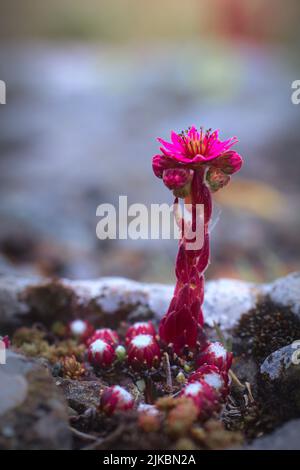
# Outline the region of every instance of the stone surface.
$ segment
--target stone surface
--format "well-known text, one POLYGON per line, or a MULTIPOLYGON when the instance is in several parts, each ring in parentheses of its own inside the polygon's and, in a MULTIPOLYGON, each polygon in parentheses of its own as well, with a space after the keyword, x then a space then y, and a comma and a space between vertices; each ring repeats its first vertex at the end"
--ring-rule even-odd
POLYGON ((63 391, 65 397, 68 402, 69 406, 74 410, 79 413, 84 413, 87 409, 92 408, 97 408, 99 404, 100 392, 103 387, 100 380, 90 381, 78 381, 67 379, 58 378, 56 381, 56 385, 63 391))
POLYGON ((289 382, 293 383, 297 379, 300 383, 300 338, 299 341, 295 341, 289 345, 282 348, 269 355, 261 365, 260 371, 270 382, 278 381, 282 384, 289 382))
MULTIPOLYGON (((51 322, 57 319, 64 320, 81 315, 91 318, 95 324, 110 326, 117 321, 128 319, 133 321, 141 319, 153 318, 159 320, 167 309, 173 292, 173 286, 167 285, 140 283, 123 278, 113 277, 76 281, 64 279, 56 281, 41 278, 23 279, 16 276, 0 276, 0 326, 16 327, 21 322, 31 321, 51 322)), ((230 279, 224 279, 206 282, 206 291, 203 309, 206 323, 212 327, 215 321, 224 329, 232 328, 243 314, 254 308, 258 300, 270 295, 272 302, 285 306, 290 307, 294 314, 300 317, 300 274, 295 273, 268 284, 256 284, 230 279)))
POLYGON ((270 434, 254 440, 255 441, 244 449, 248 450, 300 450, 300 419, 292 420, 280 427, 270 434))
POLYGON ((46 368, 37 363, 22 356, 8 351, 7 356, 7 363, 0 366, 0 449, 71 449, 71 438, 68 424, 67 407, 64 399, 46 368))
POLYGON ((293 273, 285 277, 280 278, 273 283, 266 286, 265 291, 270 297, 273 302, 285 306, 290 307, 294 314, 300 318, 300 274, 299 272, 293 273))

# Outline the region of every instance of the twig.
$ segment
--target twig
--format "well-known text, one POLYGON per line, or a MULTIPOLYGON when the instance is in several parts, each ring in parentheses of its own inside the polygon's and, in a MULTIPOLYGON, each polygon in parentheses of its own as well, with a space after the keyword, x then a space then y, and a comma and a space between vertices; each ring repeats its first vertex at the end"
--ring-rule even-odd
POLYGON ((245 382, 245 385, 247 389, 249 396, 251 402, 253 403, 255 402, 254 398, 252 394, 251 385, 249 382, 245 382))
POLYGON ((77 429, 70 426, 69 427, 69 428, 73 434, 82 439, 92 441, 97 441, 98 439, 98 438, 92 435, 84 433, 78 430, 77 429))
POLYGON ((243 384, 242 384, 238 378, 232 370, 231 368, 229 371, 229 374, 231 378, 236 384, 237 385, 244 390, 247 387, 243 384))
POLYGON ((106 437, 104 438, 95 439, 97 440, 93 443, 82 448, 81 450, 91 450, 100 449, 103 447, 107 448, 109 444, 113 443, 124 431, 126 427, 122 424, 117 428, 110 434, 106 437))
POLYGON ((170 365, 169 356, 167 352, 164 352, 163 356, 163 360, 166 374, 166 381, 167 387, 170 392, 172 392, 173 388, 172 378, 170 365))

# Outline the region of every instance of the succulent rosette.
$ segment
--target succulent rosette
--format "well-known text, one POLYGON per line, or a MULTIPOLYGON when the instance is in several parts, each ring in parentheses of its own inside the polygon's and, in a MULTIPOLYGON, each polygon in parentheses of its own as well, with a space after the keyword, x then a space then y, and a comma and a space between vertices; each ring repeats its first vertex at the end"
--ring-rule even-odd
POLYGON ((91 343, 88 348, 88 361, 94 366, 99 368, 103 368, 110 367, 116 358, 115 350, 110 344, 101 339, 97 339, 91 343))
POLYGON ((228 352, 220 342, 213 342, 208 344, 206 348, 201 352, 196 361, 197 368, 205 364, 210 365, 215 365, 219 370, 223 371, 227 371, 230 369, 232 362, 232 353, 228 352))
POLYGON ((68 324, 68 328, 70 336, 72 336, 82 342, 86 342, 90 336, 94 333, 94 327, 86 320, 79 319, 75 319, 68 324))
POLYGON ((133 408, 134 404, 134 399, 132 395, 124 388, 117 385, 105 388, 101 395, 100 399, 100 403, 99 407, 101 411, 108 415, 111 415, 117 411, 127 411, 133 408))
POLYGON ((146 334, 139 334, 133 338, 129 344, 127 349, 128 357, 128 362, 131 367, 138 370, 144 367, 149 368, 157 366, 161 357, 161 353, 160 348, 156 340, 152 335, 146 334))
POLYGON ((117 332, 109 328, 103 328, 101 329, 97 329, 89 338, 86 342, 88 346, 92 343, 98 339, 100 339, 104 341, 112 346, 116 346, 119 342, 120 341, 117 332))
POLYGON ((210 414, 214 411, 218 409, 220 405, 219 395, 217 391, 212 387, 203 379, 199 379, 198 381, 194 381, 187 384, 183 389, 180 394, 180 396, 192 399, 199 411, 199 415, 201 415, 201 417, 205 417, 206 414, 210 414))
POLYGON ((129 344, 132 339, 136 336, 142 334, 144 334, 154 336, 156 335, 156 331, 152 322, 150 321, 140 321, 142 322, 137 322, 130 326, 127 331, 126 334, 126 344, 129 344))

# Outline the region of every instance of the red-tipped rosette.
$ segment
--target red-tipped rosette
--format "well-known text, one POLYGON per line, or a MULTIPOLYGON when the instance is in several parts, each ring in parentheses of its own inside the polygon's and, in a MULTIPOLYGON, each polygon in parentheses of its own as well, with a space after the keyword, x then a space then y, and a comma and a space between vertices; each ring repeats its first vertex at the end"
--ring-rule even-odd
POLYGON ((119 344, 120 341, 117 332, 109 328, 103 328, 101 329, 97 329, 93 334, 87 341, 86 343, 89 347, 90 344, 98 339, 100 339, 104 341, 114 347, 119 344))
POLYGON ((152 322, 150 321, 144 322, 137 322, 133 324, 133 325, 129 327, 126 333, 126 344, 129 344, 132 339, 137 336, 141 334, 154 336, 156 335, 156 331, 152 322))
POLYGON ((197 368, 205 364, 209 365, 213 365, 217 367, 220 371, 224 371, 228 372, 231 366, 232 362, 232 353, 228 352, 220 342, 213 342, 208 344, 206 348, 201 352, 196 361, 197 368))
POLYGON ((127 349, 128 357, 128 362, 130 366, 134 369, 138 370, 144 368, 158 367, 161 356, 160 348, 156 340, 152 335, 146 334, 141 334, 134 337, 129 344, 127 349))
POLYGON ((106 368, 111 366, 115 359, 116 355, 114 349, 111 345, 104 341, 100 339, 96 339, 95 341, 91 343, 88 349, 88 360, 94 367, 99 368, 106 368))
POLYGON ((74 321, 69 322, 68 327, 69 335, 77 339, 82 342, 86 342, 91 335, 93 335, 94 331, 94 327, 86 320, 78 319, 72 320, 74 321))
POLYGON ((228 373, 224 371, 220 371, 216 366, 212 365, 203 365, 190 375, 188 382, 190 383, 204 379, 203 380, 209 385, 219 394, 220 398, 225 399, 228 394, 228 381, 229 383, 228 373))
POLYGON ((106 414, 111 415, 117 411, 127 411, 133 408, 134 404, 134 399, 132 395, 124 388, 118 385, 105 388, 101 395, 100 400, 100 410, 106 414))

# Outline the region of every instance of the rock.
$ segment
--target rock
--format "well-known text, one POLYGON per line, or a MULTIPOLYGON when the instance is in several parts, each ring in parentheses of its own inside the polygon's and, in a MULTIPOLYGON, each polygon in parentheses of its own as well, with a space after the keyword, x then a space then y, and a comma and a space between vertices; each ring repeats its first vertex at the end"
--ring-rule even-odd
POLYGON ((280 278, 273 283, 265 287, 264 291, 270 298, 274 303, 285 306, 290 308, 295 315, 300 319, 300 272, 296 273, 293 273, 285 277, 280 278))
POLYGON ((263 374, 267 380, 272 382, 277 381, 281 383, 291 382, 295 383, 297 379, 300 383, 300 339, 299 341, 295 341, 289 345, 282 348, 269 355, 262 364, 260 370, 261 374, 263 374))
MULTIPOLYGON (((24 279, 16 276, 4 276, 0 277, 0 328, 8 328, 15 327, 23 323, 36 321, 48 324, 58 319, 63 321, 81 315, 91 319, 96 326, 111 326, 122 320, 137 321, 151 318, 158 321, 167 310, 173 291, 173 286, 154 284, 144 284, 123 278, 111 277, 92 280, 52 280, 41 278, 24 279)), ((243 314, 254 308, 259 300, 269 297, 273 303, 289 307, 296 316, 300 315, 300 274, 295 273, 277 280, 273 283, 260 285, 236 280, 224 279, 206 282, 206 293, 203 307, 206 324, 212 327, 215 321, 224 330, 228 330, 235 326, 243 314)))
POLYGON ((295 341, 292 343, 274 352, 269 356, 265 360, 261 366, 260 370, 262 379, 265 397, 272 397, 273 406, 277 403, 278 406, 275 406, 276 412, 274 411, 283 421, 299 415, 300 407, 300 341, 295 341))
MULTIPOLYGON (((52 322, 58 318, 62 320, 81 315, 92 318, 96 324, 109 326, 128 317, 133 321, 150 318, 159 320, 167 309, 173 293, 173 286, 154 284, 144 284, 121 278, 102 278, 94 280, 74 281, 64 279, 57 281, 41 279, 21 279, 12 276, 8 277, 2 276, 0 280, 0 326, 12 327, 28 321, 52 322)), ((206 294, 204 309, 208 326, 213 326, 214 321, 218 322, 222 327, 230 327, 236 322, 241 314, 247 311, 255 304, 257 292, 255 285, 233 280, 210 281, 206 285, 206 294)))
POLYGON ((237 280, 225 279, 221 279, 217 281, 211 281, 206 283, 205 298, 203 308, 206 325, 213 326, 215 321, 219 325, 224 329, 229 329, 234 326, 243 314, 254 308, 259 294, 259 286, 249 283, 237 280))
POLYGON ((67 406, 64 399, 47 370, 38 363, 8 350, 6 364, 0 366, 0 449, 71 449, 71 438, 68 426, 67 406))
POLYGON ((100 391, 104 388, 101 384, 100 380, 90 381, 78 381, 67 379, 60 378, 56 381, 56 385, 61 388, 68 403, 71 408, 79 413, 84 413, 87 409, 92 408, 97 408, 99 404, 100 395, 100 391))
POLYGON ((244 448, 246 450, 300 450, 300 442, 299 438, 300 432, 300 419, 292 420, 274 431, 270 434, 254 440, 252 444, 244 448))

